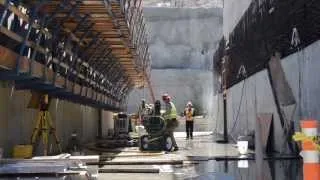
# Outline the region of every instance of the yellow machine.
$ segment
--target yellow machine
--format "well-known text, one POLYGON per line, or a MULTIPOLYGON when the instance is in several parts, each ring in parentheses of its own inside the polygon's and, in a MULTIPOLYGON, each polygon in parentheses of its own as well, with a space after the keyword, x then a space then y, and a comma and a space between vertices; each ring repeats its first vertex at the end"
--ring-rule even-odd
POLYGON ((48 110, 49 104, 49 97, 46 93, 45 95, 40 96, 38 106, 40 110, 36 121, 36 125, 33 131, 31 138, 31 142, 33 146, 33 150, 36 151, 36 146, 40 143, 38 142, 42 137, 42 141, 44 149, 43 155, 45 156, 48 155, 49 139, 50 135, 52 135, 57 146, 59 152, 61 153, 62 151, 60 143, 56 134, 55 128, 53 126, 52 120, 50 114, 48 110))

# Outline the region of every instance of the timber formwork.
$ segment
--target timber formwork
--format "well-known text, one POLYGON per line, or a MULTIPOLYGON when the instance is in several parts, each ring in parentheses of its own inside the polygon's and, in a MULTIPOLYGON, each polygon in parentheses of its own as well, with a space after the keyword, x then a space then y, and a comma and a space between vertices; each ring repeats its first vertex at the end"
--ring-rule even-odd
POLYGON ((141 7, 141 0, 119 0, 115 1, 107 0, 58 0, 46 1, 0 0, 1 19, 0 24, 0 79, 14 81, 16 89, 30 89, 47 93, 58 98, 69 100, 73 102, 111 110, 119 110, 125 105, 127 95, 132 88, 145 86, 149 82, 150 66, 150 59, 145 24, 141 7))

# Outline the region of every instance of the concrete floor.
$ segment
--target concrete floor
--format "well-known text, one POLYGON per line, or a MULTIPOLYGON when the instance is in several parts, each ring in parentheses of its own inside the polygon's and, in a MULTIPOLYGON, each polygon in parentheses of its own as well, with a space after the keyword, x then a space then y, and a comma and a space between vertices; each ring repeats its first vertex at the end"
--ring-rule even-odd
MULTIPOLYGON (((198 134, 193 140, 185 140, 183 133, 175 133, 178 144, 180 148, 180 151, 167 154, 158 154, 154 156, 139 156, 125 157, 123 153, 121 157, 116 157, 111 160, 115 162, 128 161, 142 161, 146 162, 150 161, 173 160, 183 160, 183 164, 169 165, 171 164, 161 165, 152 164, 144 165, 106 165, 100 168, 105 169, 132 169, 145 170, 150 173, 128 173, 124 172, 120 173, 113 173, 112 171, 108 171, 108 173, 99 173, 99 180, 113 179, 116 180, 135 179, 139 180, 150 179, 156 180, 191 179, 197 179, 236 180, 240 179, 247 180, 254 180, 262 178, 265 180, 284 180, 288 179, 293 180, 302 180, 302 173, 301 162, 298 160, 265 161, 263 169, 265 174, 261 175, 256 174, 256 165, 255 161, 220 161, 212 160, 216 157, 227 156, 239 156, 238 152, 234 145, 228 144, 218 144, 213 141, 213 135, 198 134), (247 164, 249 166, 244 168, 238 168, 240 167, 247 164)), ((131 148, 131 152, 127 149, 124 151, 132 153, 138 149, 131 148)))
MULTIPOLYGON (((257 163, 253 160, 246 161, 244 160, 239 161, 233 160, 225 160, 226 157, 240 157, 234 145, 230 144, 218 144, 214 142, 214 137, 206 132, 196 133, 196 135, 193 140, 185 140, 184 133, 177 133, 175 134, 180 150, 176 152, 165 153, 163 152, 140 152, 137 147, 132 147, 122 148, 122 151, 105 152, 100 154, 100 163, 104 163, 107 165, 88 165, 89 169, 92 174, 97 174, 99 168, 98 180, 171 180, 186 180, 190 179, 209 180, 298 180, 302 180, 302 164, 300 160, 277 160, 273 159, 265 161, 258 167, 263 169, 262 174, 257 174, 258 170, 257 163)), ((61 177, 42 177, 39 179, 62 179, 66 180, 81 179, 86 179, 86 176, 76 176, 70 175, 61 177)), ((37 179, 33 176, 20 178, 21 179, 37 179)), ((7 177, 3 178, 0 175, 0 179, 8 179, 7 177)), ((17 177, 12 177, 11 179, 17 179, 17 177)))

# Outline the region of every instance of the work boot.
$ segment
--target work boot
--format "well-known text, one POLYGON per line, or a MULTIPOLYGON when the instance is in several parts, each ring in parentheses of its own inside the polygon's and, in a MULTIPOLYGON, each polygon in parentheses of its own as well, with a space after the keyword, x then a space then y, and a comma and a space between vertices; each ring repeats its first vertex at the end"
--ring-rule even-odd
POLYGON ((174 151, 178 151, 180 149, 178 147, 174 147, 173 150, 174 151))

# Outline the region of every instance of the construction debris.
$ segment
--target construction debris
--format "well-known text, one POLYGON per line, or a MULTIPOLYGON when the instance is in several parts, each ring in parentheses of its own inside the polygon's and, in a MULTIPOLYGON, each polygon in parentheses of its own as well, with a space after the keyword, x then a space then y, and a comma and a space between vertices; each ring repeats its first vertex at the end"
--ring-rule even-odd
POLYGON ((56 156, 51 156, 35 157, 32 159, 19 160, 7 159, 0 159, 0 172, 1 176, 26 176, 35 175, 39 176, 44 175, 48 176, 49 175, 57 176, 64 175, 76 175, 82 177, 81 179, 85 179, 92 180, 97 178, 98 174, 98 168, 89 168, 86 166, 86 162, 92 163, 100 161, 98 156, 84 156, 78 157, 80 156, 73 157, 68 154, 63 154, 56 156))

